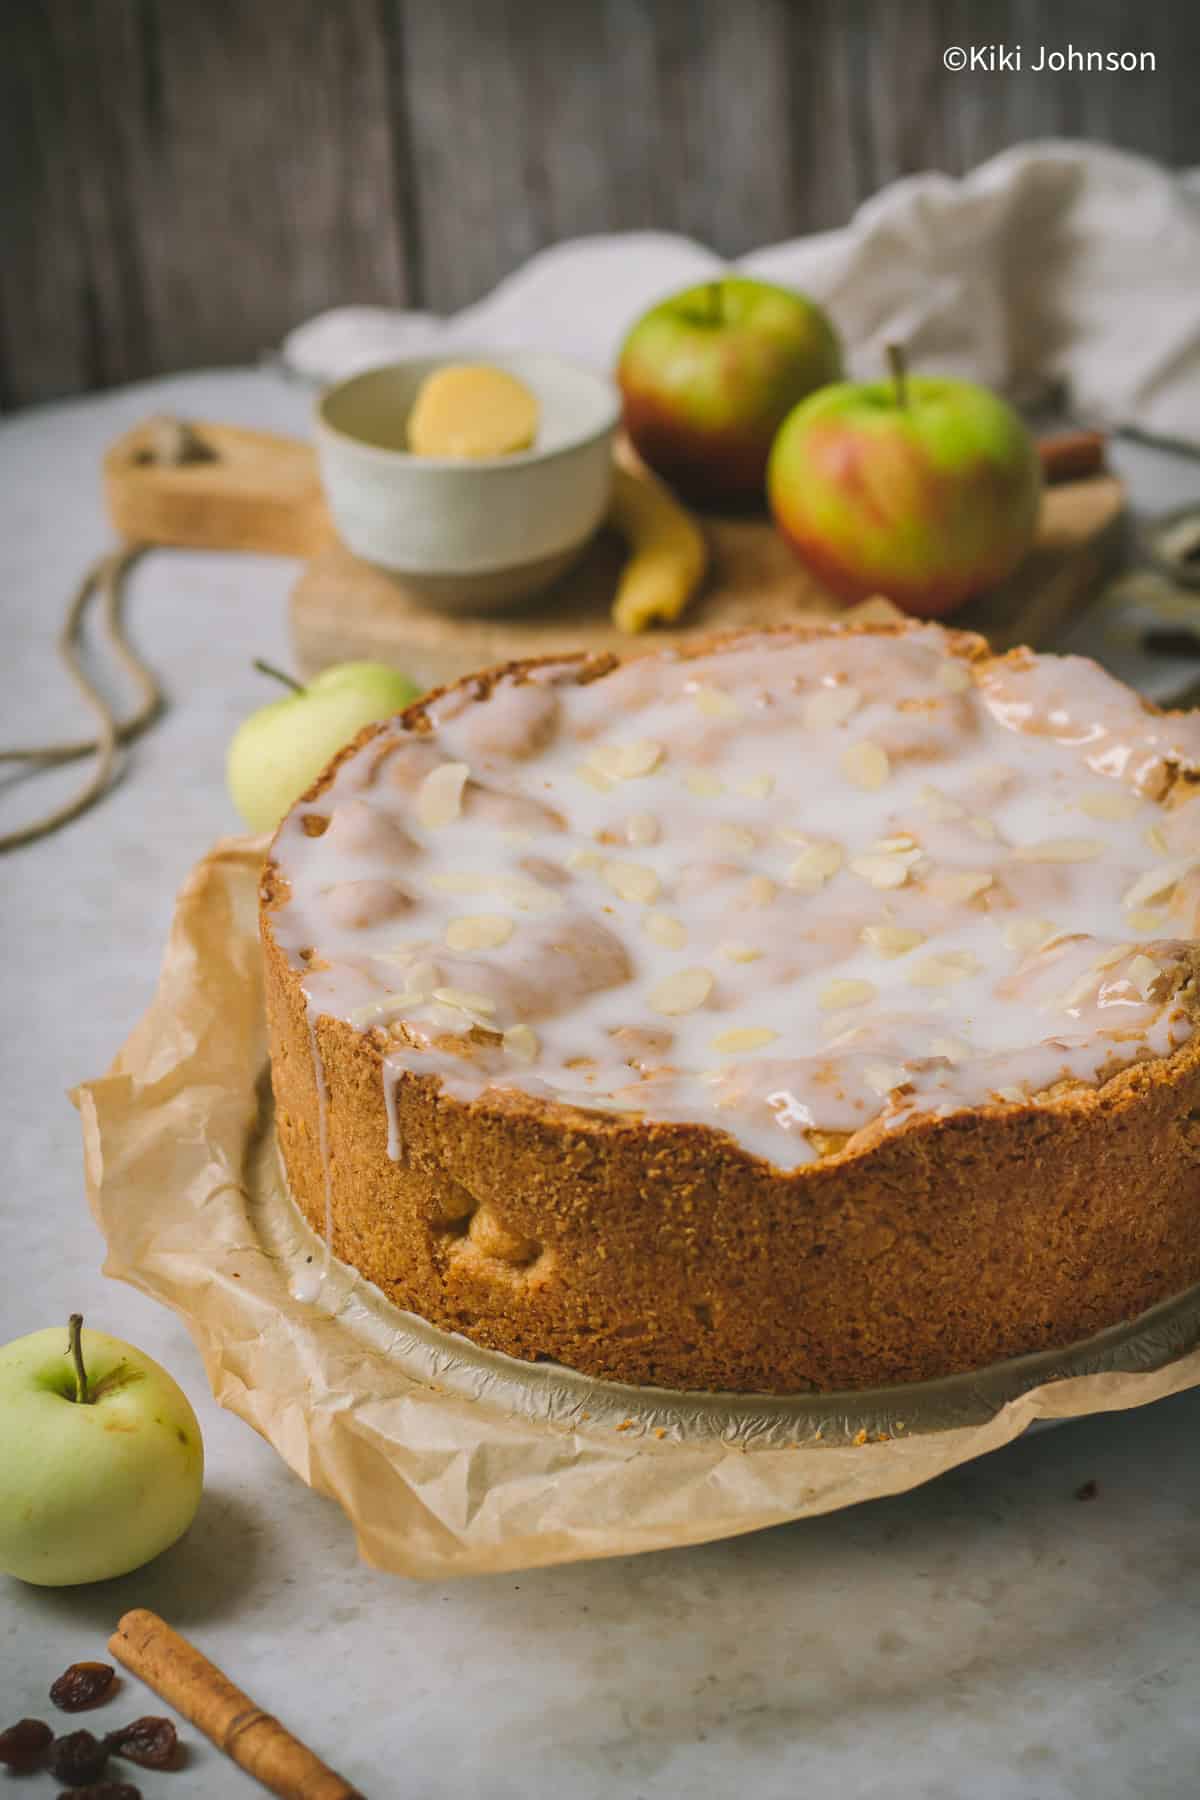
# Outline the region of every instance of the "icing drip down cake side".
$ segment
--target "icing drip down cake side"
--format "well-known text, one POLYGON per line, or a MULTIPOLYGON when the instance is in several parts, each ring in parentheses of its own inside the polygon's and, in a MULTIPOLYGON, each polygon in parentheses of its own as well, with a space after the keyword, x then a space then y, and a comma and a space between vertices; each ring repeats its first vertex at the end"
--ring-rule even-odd
POLYGON ((262 920, 278 1135, 294 1198, 333 1250, 402 1307, 488 1347, 642 1385, 782 1393, 917 1381, 1080 1340, 1200 1281, 1200 1045, 1195 988, 1200 877, 1200 717, 1159 713, 1088 661, 1018 652, 994 659, 980 638, 919 625, 746 633, 625 661, 589 657, 505 666, 438 692, 350 744, 280 826, 264 869, 262 920))

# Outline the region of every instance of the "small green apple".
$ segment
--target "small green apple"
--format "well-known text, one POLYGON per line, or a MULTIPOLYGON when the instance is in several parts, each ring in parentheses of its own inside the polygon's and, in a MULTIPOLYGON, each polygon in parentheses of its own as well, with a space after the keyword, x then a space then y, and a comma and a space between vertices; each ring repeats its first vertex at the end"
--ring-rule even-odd
POLYGON ((1037 530, 1042 474, 1036 446, 1016 412, 995 394, 965 380, 907 375, 901 350, 890 345, 891 381, 830 386, 806 399, 787 417, 771 449, 768 496, 779 529, 822 582, 847 604, 879 594, 918 617, 941 617, 1011 573, 1028 549, 1037 530))
POLYGON ((175 1542, 191 1523, 199 1504, 203 1475, 203 1448, 198 1423, 188 1400, 168 1373, 142 1351, 104 1333, 82 1330, 81 1316, 73 1314, 68 1334, 55 1328, 26 1335, 0 1348, 0 1571, 38 1585, 63 1586, 107 1579, 140 1567, 175 1542))
POLYGON ((366 725, 390 717, 419 697, 420 690, 408 678, 385 664, 358 660, 326 668, 305 688, 263 662, 255 666, 285 682, 294 692, 254 712, 236 731, 227 756, 227 782, 234 804, 249 828, 256 832, 270 831, 320 774, 335 754, 366 725))
POLYGON ((776 430, 790 409, 814 390, 841 377, 841 349, 834 327, 822 309, 800 292, 748 278, 727 276, 674 294, 653 307, 632 327, 619 354, 617 377, 623 394, 625 428, 642 458, 686 498, 702 505, 739 509, 762 501, 768 454, 776 430))

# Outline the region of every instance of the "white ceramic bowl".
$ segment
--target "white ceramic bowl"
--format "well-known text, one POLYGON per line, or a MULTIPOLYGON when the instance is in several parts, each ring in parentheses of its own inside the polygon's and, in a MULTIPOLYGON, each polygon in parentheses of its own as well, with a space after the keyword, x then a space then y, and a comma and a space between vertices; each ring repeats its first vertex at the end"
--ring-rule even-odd
POLYGON ((569 566, 601 524, 610 502, 612 443, 619 415, 619 396, 609 380, 549 355, 464 352, 448 348, 443 354, 405 360, 361 373, 328 389, 317 404, 316 443, 323 484, 336 529, 351 552, 401 578, 406 587, 430 604, 452 610, 486 610, 513 604, 552 582, 569 566), (539 430, 533 449, 486 460, 413 456, 405 447, 408 416, 423 379, 441 366, 475 361, 507 370, 531 388, 539 403, 539 430))

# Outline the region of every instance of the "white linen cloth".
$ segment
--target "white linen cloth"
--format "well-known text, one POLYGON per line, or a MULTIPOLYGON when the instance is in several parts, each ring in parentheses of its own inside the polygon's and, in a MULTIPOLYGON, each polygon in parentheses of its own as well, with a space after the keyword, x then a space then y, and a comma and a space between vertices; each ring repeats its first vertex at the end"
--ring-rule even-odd
POLYGON ((322 383, 403 356, 442 350, 542 349, 608 368, 628 327, 647 306, 667 293, 728 268, 800 288, 828 307, 846 344, 849 371, 858 379, 882 373, 885 341, 903 341, 916 368, 972 377, 1032 405, 1064 393, 1067 410, 1088 424, 1132 424, 1145 431, 1200 443, 1200 169, 1179 173, 1111 148, 1047 140, 1005 151, 960 180, 933 173, 902 179, 863 204, 847 227, 754 251, 731 264, 682 236, 640 231, 570 240, 538 254, 483 299, 452 317, 358 306, 336 307, 294 330, 283 345, 285 363, 322 383))

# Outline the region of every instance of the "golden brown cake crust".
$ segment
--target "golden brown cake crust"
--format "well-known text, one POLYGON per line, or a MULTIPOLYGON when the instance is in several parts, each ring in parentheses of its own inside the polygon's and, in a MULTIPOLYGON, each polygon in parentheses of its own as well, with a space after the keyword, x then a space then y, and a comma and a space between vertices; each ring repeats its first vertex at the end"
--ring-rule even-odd
MULTIPOLYGON (((429 1076, 405 1073, 396 1090, 401 1159, 389 1157, 380 1037, 323 1014, 314 1029, 326 1081, 333 1250, 400 1306, 490 1348, 637 1384, 769 1393, 846 1389, 926 1379, 1069 1343, 1128 1318, 1199 1281, 1200 1038, 1164 1058, 1132 1064, 1099 1087, 1070 1086, 1047 1104, 985 1107, 858 1134, 849 1147, 787 1173, 708 1126, 599 1115, 508 1088, 460 1101, 429 1076)), ((268 859, 261 894, 267 1001, 278 1134, 294 1197, 312 1226, 324 1231, 325 1203, 317 1082, 303 990, 272 932, 272 912, 287 898, 277 866, 268 859)), ((953 633, 960 655, 987 655, 980 641, 953 633)), ((313 806, 331 779, 336 762, 299 805, 313 806)), ((430 695, 404 715, 418 731, 430 695)), ((503 670, 466 683, 482 696, 503 670)), ((340 763, 380 728, 371 727, 341 754, 340 763)))

